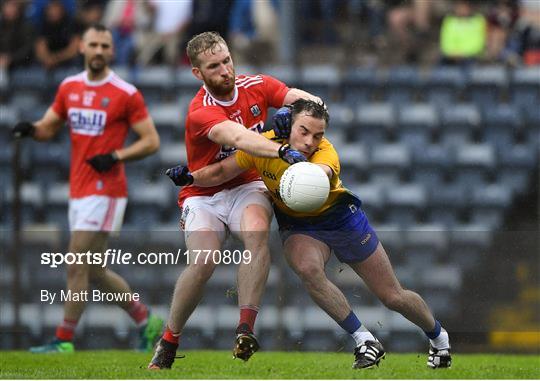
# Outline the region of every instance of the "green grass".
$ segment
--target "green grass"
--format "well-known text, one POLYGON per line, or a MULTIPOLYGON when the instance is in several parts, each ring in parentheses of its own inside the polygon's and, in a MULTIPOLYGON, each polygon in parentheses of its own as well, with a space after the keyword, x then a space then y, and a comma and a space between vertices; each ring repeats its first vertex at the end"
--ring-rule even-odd
POLYGON ((379 368, 367 370, 351 370, 352 354, 316 352, 267 352, 258 353, 247 363, 237 360, 233 360, 230 352, 222 351, 187 351, 186 358, 177 360, 170 371, 150 371, 145 369, 152 355, 126 351, 80 351, 73 354, 64 355, 56 354, 30 354, 26 352, 0 352, 0 379, 86 379, 149 379, 153 378, 168 379, 282 379, 404 379, 540 379, 540 356, 530 355, 464 354, 454 354, 452 368, 434 370, 426 368, 426 354, 388 354, 379 368))

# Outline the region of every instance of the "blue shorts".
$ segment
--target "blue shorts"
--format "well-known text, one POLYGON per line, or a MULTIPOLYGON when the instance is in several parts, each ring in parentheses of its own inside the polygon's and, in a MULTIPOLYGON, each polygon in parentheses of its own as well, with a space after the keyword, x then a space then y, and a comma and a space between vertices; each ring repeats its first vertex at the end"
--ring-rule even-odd
POLYGON ((276 207, 274 207, 282 241, 285 242, 288 237, 295 234, 302 234, 307 235, 328 245, 334 252, 339 261, 346 263, 361 262, 370 256, 376 249, 379 242, 377 235, 370 225, 366 216, 360 207, 362 202, 355 196, 347 193, 343 195, 335 205, 318 217, 307 217, 299 218, 286 215, 276 207))

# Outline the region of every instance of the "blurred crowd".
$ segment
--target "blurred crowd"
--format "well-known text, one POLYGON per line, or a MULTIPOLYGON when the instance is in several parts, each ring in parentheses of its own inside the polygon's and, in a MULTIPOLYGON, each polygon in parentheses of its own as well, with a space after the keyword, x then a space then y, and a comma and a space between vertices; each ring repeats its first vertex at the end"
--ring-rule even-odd
POLYGON ((373 64, 414 64, 426 62, 433 64, 467 64, 475 62, 500 62, 511 65, 540 65, 540 0, 271 0, 2 0, 1 5, 0 28, 0 69, 10 69, 26 65, 38 64, 48 69, 79 64, 78 47, 82 32, 87 25, 100 21, 112 30, 116 51, 116 64, 145 66, 155 64, 188 65, 183 48, 191 36, 206 30, 217 30, 230 42, 236 61, 242 64, 276 63, 281 61, 279 43, 283 38, 294 39, 297 53, 308 50, 319 51, 337 49, 370 58, 373 64), (281 20, 283 12, 294 12, 293 27, 283 30, 281 20))

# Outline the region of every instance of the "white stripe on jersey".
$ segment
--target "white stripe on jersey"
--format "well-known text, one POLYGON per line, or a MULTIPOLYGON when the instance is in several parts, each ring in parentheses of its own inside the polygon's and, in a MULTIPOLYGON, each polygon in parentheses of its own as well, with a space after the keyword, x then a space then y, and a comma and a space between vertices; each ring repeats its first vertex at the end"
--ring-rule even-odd
POLYGON ((61 85, 71 82, 77 82, 84 81, 84 72, 82 72, 75 75, 72 75, 65 78, 61 83, 61 85))
POLYGON ((248 88, 254 85, 263 83, 263 81, 262 80, 256 81, 258 80, 250 82, 246 84, 237 85, 239 86, 237 87, 241 87, 248 88))
POLYGON ((246 76, 243 78, 237 78, 234 82, 238 85, 254 80, 262 80, 262 76, 261 75, 257 75, 255 76, 246 76))
POLYGON ((118 75, 114 74, 109 82, 116 87, 124 91, 130 95, 130 96, 136 93, 137 91, 136 87, 130 84, 119 77, 118 75))

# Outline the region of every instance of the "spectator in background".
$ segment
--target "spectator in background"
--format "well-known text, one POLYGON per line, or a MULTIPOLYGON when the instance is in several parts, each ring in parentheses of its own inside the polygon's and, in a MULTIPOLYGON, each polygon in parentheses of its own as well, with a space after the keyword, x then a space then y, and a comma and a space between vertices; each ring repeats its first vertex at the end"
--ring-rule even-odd
POLYGON ((67 13, 61 0, 51 0, 44 9, 44 18, 43 23, 35 44, 35 53, 38 60, 46 69, 52 69, 60 66, 71 65, 75 65, 77 62, 80 39, 74 20, 67 13))
POLYGON ((150 16, 146 10, 145 2, 138 0, 126 0, 124 1, 109 1, 105 10, 103 22, 112 32, 115 49, 115 62, 120 65, 134 64, 134 60, 136 43, 140 35, 145 33, 149 30, 151 21, 150 16))
POLYGON ((4 0, 1 6, 0 25, 0 69, 2 71, 30 63, 32 59, 32 54, 34 39, 34 32, 30 23, 24 19, 24 3, 18 0, 4 0))
POLYGON ((278 5, 276 0, 234 0, 231 11, 229 32, 235 57, 237 57, 239 63, 246 63, 258 65, 264 63, 271 63, 272 59, 276 56, 276 50, 279 39, 279 32, 277 16, 277 9, 278 5))
POLYGON ((540 1, 536 0, 520 0, 519 20, 517 24, 515 36, 513 38, 513 43, 515 49, 522 58, 522 62, 526 65, 540 65, 540 1))
POLYGON ((488 60, 496 61, 500 61, 513 64, 517 63, 517 52, 512 52, 509 45, 509 39, 515 27, 519 14, 518 4, 516 0, 498 0, 494 7, 492 7, 488 13, 487 20, 487 31, 486 52, 488 60))
POLYGON ((424 46, 424 40, 429 35, 431 10, 433 6, 433 2, 424 0, 410 0, 406 1, 400 0, 385 0, 387 24, 389 35, 394 43, 391 43, 393 51, 399 53, 400 60, 409 63, 416 63, 418 60, 418 53, 424 46))
MULTIPOLYGON (((192 18, 181 44, 182 48, 181 51, 185 52, 189 40, 194 36, 207 31, 213 31, 218 32, 226 41, 228 38, 230 16, 232 4, 234 0, 198 0, 193 2, 192 7, 192 18)), ((189 59, 185 53, 182 59, 182 63, 191 67, 189 59)))
POLYGON ((138 63, 145 66, 150 64, 160 50, 163 49, 164 62, 172 66, 178 64, 179 50, 179 43, 191 20, 192 12, 192 0, 175 1, 157 0, 145 0, 146 9, 151 15, 153 22, 153 26, 152 30, 142 36, 139 47, 139 53, 137 59, 138 63))
POLYGON ((79 28, 78 33, 82 35, 83 31, 87 29, 91 25, 101 23, 103 16, 105 3, 101 0, 86 0, 81 2, 77 11, 76 15, 76 19, 77 27, 79 28))
POLYGON ((452 13, 444 17, 441 28, 440 35, 440 47, 442 56, 441 61, 444 64, 470 64, 482 57, 486 46, 486 19, 481 13, 475 13, 471 1, 467 0, 457 0, 454 4, 452 13))
MULTIPOLYGON (((42 26, 43 20, 43 13, 47 5, 53 0, 31 0, 29 4, 27 16, 29 17, 36 30, 40 30, 42 26)), ((60 0, 65 10, 69 17, 74 17, 76 12, 77 6, 76 0, 60 0)))

